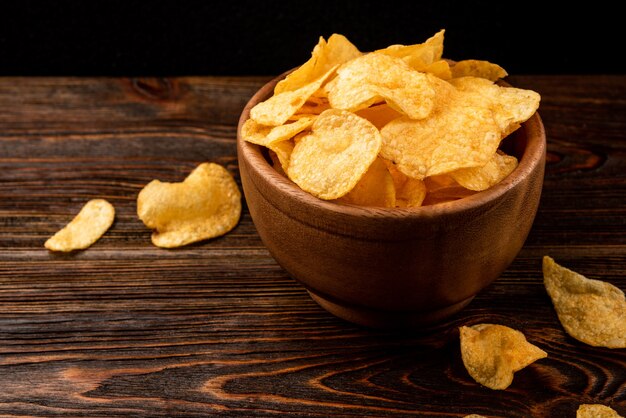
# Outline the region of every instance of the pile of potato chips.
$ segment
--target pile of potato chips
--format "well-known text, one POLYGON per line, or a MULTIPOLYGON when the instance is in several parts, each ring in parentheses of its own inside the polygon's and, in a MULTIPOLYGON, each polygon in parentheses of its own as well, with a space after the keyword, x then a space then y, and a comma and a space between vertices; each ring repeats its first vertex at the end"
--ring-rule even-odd
POLYGON ((499 150, 500 142, 536 112, 541 97, 532 91, 500 86, 493 82, 508 74, 499 66, 486 61, 466 60, 453 63, 442 58, 444 34, 443 29, 424 43, 413 45, 394 45, 369 53, 362 53, 342 35, 334 34, 326 41, 321 37, 309 60, 277 84, 273 96, 253 107, 240 135, 246 141, 267 147, 275 168, 287 176, 302 189, 322 199, 366 206, 395 207, 412 207, 455 200, 489 188, 509 175, 517 167, 517 159, 499 150))

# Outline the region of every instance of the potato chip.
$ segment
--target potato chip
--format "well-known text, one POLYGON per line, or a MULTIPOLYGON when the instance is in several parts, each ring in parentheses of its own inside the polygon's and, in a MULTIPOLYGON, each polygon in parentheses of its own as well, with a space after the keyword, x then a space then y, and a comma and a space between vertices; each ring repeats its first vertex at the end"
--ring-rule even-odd
POLYGON ((110 227, 114 221, 115 213, 114 207, 108 202, 102 199, 94 199, 87 202, 73 220, 46 241, 44 245, 49 250, 66 252, 83 249, 87 248, 96 242, 110 227))
POLYGON ((381 146, 381 138, 378 129, 366 120, 346 111, 335 109, 324 111, 314 123, 310 134, 299 137, 292 154, 287 172, 290 178, 304 190, 322 199, 330 200, 340 198, 352 190, 376 158, 381 146))
POLYGON ((469 59, 471 60, 465 60, 459 61, 452 66, 451 69, 452 77, 456 78, 461 77, 469 76, 482 78, 493 81, 506 77, 508 74, 501 66, 487 61, 469 59))
POLYGON ((527 120, 535 113, 539 106, 540 100, 539 94, 531 90, 520 89, 511 87, 501 87, 486 79, 474 77, 463 77, 450 80, 450 82, 459 91, 463 93, 466 102, 486 106, 492 111, 495 119, 502 133, 503 138, 519 128, 520 124, 527 120))
POLYGON ((250 118, 256 122, 263 125, 276 126, 283 124, 303 106, 314 92, 318 90, 331 74, 334 73, 336 67, 334 67, 310 83, 303 86, 296 90, 283 92, 275 95, 253 107, 250 111, 250 118))
POLYGON ((301 134, 297 136, 293 140, 274 142, 268 145, 269 149, 274 152, 280 163, 282 169, 285 174, 288 169, 292 152, 293 152, 295 144, 295 140, 304 135, 305 134, 301 134))
POLYGON ((369 121, 380 130, 383 127, 392 120, 396 119, 402 116, 402 114, 393 109, 387 104, 378 105, 359 110, 360 111, 355 112, 357 115, 369 121))
POLYGON ((543 257, 543 266, 544 284, 548 293, 551 298, 559 319, 565 330, 569 335, 578 340, 592 346, 614 348, 626 348, 626 299, 623 291, 611 284, 603 281, 589 279, 575 272, 561 266, 548 256, 543 257))
POLYGON ((334 108, 352 111, 363 109, 384 100, 394 109, 414 119, 420 119, 429 115, 434 105, 435 92, 425 74, 412 70, 402 59, 379 53, 370 53, 351 60, 337 69, 337 76, 327 84, 326 88, 330 105, 334 108))
POLYGON ((510 174, 517 167, 518 163, 517 158, 510 156, 498 151, 492 157, 485 165, 481 167, 465 168, 456 170, 451 172, 450 176, 456 180, 460 185, 470 190, 479 191, 485 190, 500 182, 510 174))
POLYGON ((352 190, 347 194, 339 199, 342 202, 356 205, 382 207, 394 207, 396 203, 396 192, 392 176, 389 172, 385 163, 381 158, 376 158, 367 171, 352 190))
POLYGON ((267 126, 259 124, 252 119, 248 119, 243 125, 241 129, 241 135, 243 139, 249 142, 267 147, 271 144, 290 139, 302 131, 310 128, 314 122, 315 116, 305 116, 293 122, 278 126, 267 126))
POLYGON ((424 181, 407 177, 406 182, 396 190, 396 206, 399 207, 408 208, 421 206, 426 196, 427 190, 424 181))
POLYGON ((487 418, 483 416, 482 415, 474 414, 473 414, 469 414, 471 415, 467 415, 463 418, 487 418))
POLYGON ((296 90, 306 85, 326 73, 331 69, 361 55, 360 51, 343 35, 332 34, 327 43, 322 36, 319 38, 319 42, 313 50, 311 58, 297 69, 288 75, 276 85, 274 93, 278 94, 283 92, 296 90))
POLYGON ((444 98, 439 100, 435 110, 427 119, 415 120, 405 117, 391 121, 380 131, 383 137, 382 156, 395 162, 400 170, 409 176, 418 179, 449 172, 463 168, 480 167, 488 163, 495 153, 501 140, 534 114, 539 104, 539 95, 529 90, 499 87, 488 80, 471 77, 450 80, 455 89, 449 90, 445 86, 451 84, 440 80, 439 84, 431 83, 444 98))
POLYGON ((445 174, 424 178, 424 184, 426 185, 427 193, 422 205, 430 205, 444 203, 453 201, 476 194, 476 192, 465 188, 456 182, 451 176, 445 174))
POLYGON ((376 53, 380 53, 403 59, 411 67, 419 71, 426 72, 425 68, 442 59, 445 29, 440 31, 423 43, 411 45, 392 45, 386 48, 375 51, 376 53))
POLYGON ((202 163, 181 183, 166 183, 154 180, 143 188, 137 197, 137 214, 148 228, 155 229, 152 235, 152 243, 158 247, 172 248, 223 235, 235 227, 239 219, 241 211, 241 195, 235 181, 228 171, 220 165, 212 163, 202 163))
POLYGON ((505 326, 493 324, 479 324, 469 327, 464 326, 460 327, 460 340, 462 359, 466 369, 474 380, 486 387, 496 390, 506 389, 512 383, 514 372, 518 371, 539 359, 547 357, 547 353, 527 341, 524 335, 520 332, 505 326))
POLYGON ((618 414, 618 412, 607 406, 599 404, 581 404, 577 410, 576 418, 623 418, 622 416, 618 414))
POLYGON ((452 105, 444 108, 424 120, 416 120, 404 117, 389 122, 381 131, 383 141, 381 156, 395 162, 399 170, 411 177, 419 179, 467 167, 484 166, 496 151, 501 139, 499 130, 489 109, 464 105, 459 100, 452 105))

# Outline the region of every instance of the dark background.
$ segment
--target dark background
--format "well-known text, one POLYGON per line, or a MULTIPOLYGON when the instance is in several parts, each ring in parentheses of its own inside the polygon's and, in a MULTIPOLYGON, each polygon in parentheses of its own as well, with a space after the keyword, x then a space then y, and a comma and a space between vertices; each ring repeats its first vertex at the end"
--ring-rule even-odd
POLYGON ((624 27, 621 16, 608 2, 598 1, 556 5, 548 2, 497 1, 313 1, 222 1, 216 2, 158 1, 4 1, 0 16, 0 75, 214 75, 277 74, 306 60, 319 35, 327 37, 334 32, 343 33, 364 52, 396 43, 407 44, 421 42, 442 28, 446 29, 446 57, 454 59, 476 58, 489 60, 504 66, 511 74, 598 73, 624 73, 623 54, 624 27))

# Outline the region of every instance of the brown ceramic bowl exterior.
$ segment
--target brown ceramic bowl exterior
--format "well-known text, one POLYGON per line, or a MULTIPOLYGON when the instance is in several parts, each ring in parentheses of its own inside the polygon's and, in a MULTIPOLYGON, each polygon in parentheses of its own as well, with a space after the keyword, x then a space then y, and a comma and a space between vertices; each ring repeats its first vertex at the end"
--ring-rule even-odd
POLYGON ((516 170, 500 183, 488 190, 454 202, 409 209, 373 208, 344 205, 321 200, 305 192, 292 182, 274 170, 264 157, 260 147, 241 140, 240 130, 252 107, 269 97, 281 76, 268 83, 253 96, 243 111, 239 124, 237 145, 239 165, 243 189, 252 218, 262 240, 278 263, 292 276, 305 286, 314 300, 324 308, 339 317, 358 324, 374 327, 394 328, 421 327, 442 320, 466 306, 476 294, 496 279, 514 259, 524 243, 535 217, 543 183, 546 144, 544 128, 537 113, 507 140, 512 143, 514 153, 520 161, 516 170))

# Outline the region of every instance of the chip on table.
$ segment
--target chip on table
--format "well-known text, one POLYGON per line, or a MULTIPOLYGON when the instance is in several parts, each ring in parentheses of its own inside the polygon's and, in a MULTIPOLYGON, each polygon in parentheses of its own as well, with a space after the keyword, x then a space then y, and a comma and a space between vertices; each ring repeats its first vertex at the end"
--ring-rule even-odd
POLYGON ((626 348, 626 299, 623 291, 610 283, 597 280, 589 279, 556 263, 550 256, 544 256, 543 264, 544 285, 552 301, 560 321, 566 332, 575 339, 593 346, 613 348, 626 348))
POLYGON ((115 217, 115 209, 109 202, 103 199, 94 199, 87 202, 72 221, 45 242, 45 247, 52 251, 68 252, 87 248, 93 244, 109 229, 113 222, 115 217))
POLYGON ((478 324, 470 327, 464 326, 460 327, 460 340, 462 360, 466 369, 472 378, 482 385, 495 390, 503 390, 511 385, 514 373, 524 368, 537 360, 547 357, 547 353, 536 346, 528 342, 521 332, 505 326, 496 324, 478 324))
POLYGON ((231 174, 223 167, 214 163, 203 163, 193 170, 183 182, 171 183, 154 180, 143 188, 137 197, 137 214, 147 227, 153 229, 152 242, 156 246, 166 248, 178 247, 225 234, 234 228, 239 220, 241 212, 241 195, 237 185, 231 174))

